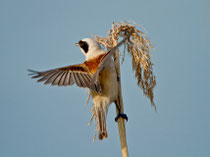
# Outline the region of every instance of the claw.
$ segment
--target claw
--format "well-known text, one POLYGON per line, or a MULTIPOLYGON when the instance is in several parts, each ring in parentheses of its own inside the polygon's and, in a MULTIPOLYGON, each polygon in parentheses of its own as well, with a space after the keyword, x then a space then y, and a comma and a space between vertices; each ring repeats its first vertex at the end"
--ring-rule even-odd
POLYGON ((117 122, 120 117, 121 117, 127 121, 128 121, 128 118, 126 114, 120 113, 119 113, 115 119, 115 122, 117 122))

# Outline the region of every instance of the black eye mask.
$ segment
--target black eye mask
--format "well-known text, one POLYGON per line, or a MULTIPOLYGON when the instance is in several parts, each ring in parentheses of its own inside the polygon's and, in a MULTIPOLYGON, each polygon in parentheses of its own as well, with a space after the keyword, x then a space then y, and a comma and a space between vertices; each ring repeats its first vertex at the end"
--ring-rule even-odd
POLYGON ((84 51, 86 54, 88 51, 88 49, 89 47, 86 41, 84 41, 80 40, 78 44, 79 44, 79 45, 84 51))

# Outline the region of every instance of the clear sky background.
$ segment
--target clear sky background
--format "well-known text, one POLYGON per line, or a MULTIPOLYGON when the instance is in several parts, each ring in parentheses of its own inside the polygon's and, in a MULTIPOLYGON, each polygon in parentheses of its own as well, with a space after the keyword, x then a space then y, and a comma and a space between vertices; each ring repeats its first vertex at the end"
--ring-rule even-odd
POLYGON ((208 0, 197 1, 193 0, 127 0, 115 1, 111 0, 97 1, 43 0, 0 0, 0 69, 1 73, 0 84, 0 157, 7 157, 94 157, 121 157, 121 151, 117 125, 114 121, 115 116, 115 106, 111 104, 108 115, 108 127, 109 139, 102 141, 97 140, 93 143, 95 127, 87 125, 91 116, 90 111, 90 105, 85 105, 87 96, 84 89, 76 87, 58 87, 44 86, 29 78, 27 69, 44 70, 83 62, 85 58, 79 49, 73 45, 82 38, 91 37, 90 33, 105 36, 111 27, 112 22, 118 22, 124 20, 133 20, 137 23, 143 25, 156 50, 152 50, 154 69, 157 80, 157 85, 155 89, 155 100, 158 111, 155 113, 148 100, 137 86, 131 68, 131 59, 127 54, 125 62, 122 66, 122 85, 125 110, 129 120, 126 124, 129 153, 131 157, 141 156, 146 157, 210 157, 210 50, 209 29, 210 5, 208 0))

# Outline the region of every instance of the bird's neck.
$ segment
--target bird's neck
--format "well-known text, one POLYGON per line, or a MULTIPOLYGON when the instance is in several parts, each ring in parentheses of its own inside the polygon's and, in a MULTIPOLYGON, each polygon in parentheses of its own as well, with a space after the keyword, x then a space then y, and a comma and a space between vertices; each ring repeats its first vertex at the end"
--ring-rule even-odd
POLYGON ((98 50, 94 50, 86 55, 86 60, 90 60, 102 54, 103 54, 107 53, 105 51, 101 49, 96 49, 98 50))

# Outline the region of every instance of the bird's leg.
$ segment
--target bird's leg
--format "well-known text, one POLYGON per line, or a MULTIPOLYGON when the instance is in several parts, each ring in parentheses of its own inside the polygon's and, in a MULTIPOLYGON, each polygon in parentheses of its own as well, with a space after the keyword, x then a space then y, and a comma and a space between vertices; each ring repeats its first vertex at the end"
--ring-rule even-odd
POLYGON ((128 118, 126 114, 122 113, 119 105, 116 100, 115 104, 117 108, 118 112, 118 114, 115 119, 116 123, 120 117, 121 117, 127 121, 128 121, 128 118))

